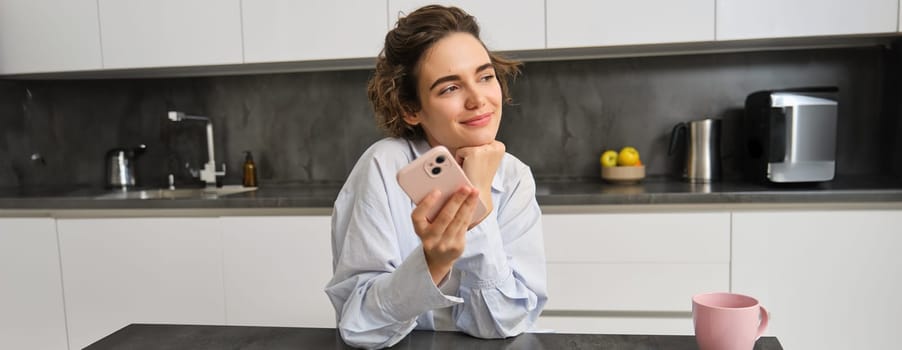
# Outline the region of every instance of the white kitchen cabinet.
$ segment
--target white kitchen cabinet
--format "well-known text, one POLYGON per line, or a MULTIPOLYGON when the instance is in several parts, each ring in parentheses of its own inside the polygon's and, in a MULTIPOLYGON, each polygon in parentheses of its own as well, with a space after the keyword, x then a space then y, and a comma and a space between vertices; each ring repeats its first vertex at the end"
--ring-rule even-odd
POLYGON ((107 219, 57 219, 70 347, 80 349, 131 323, 225 324, 223 282, 222 245, 217 218, 111 218, 107 219))
POLYGON ((389 0, 389 27, 393 29, 399 16, 408 14, 420 7, 430 4, 440 4, 446 6, 457 6, 475 17, 480 27, 480 37, 490 50, 497 51, 524 50, 533 50, 545 48, 545 2, 541 0, 526 0, 522 1, 510 0, 488 1, 466 0, 437 1, 419 0, 389 0))
POLYGON ((548 267, 547 273, 549 301, 538 324, 538 328, 551 328, 561 332, 632 334, 692 334, 691 313, 691 297, 699 292, 729 291, 730 251, 730 215, 727 211, 706 213, 562 214, 543 214, 543 226, 548 267))
POLYGON ((726 40, 813 36, 896 32, 898 28, 899 0, 795 0, 791 1, 773 0, 717 0, 717 27, 716 32, 717 40, 726 40))
POLYGON ((104 69, 236 64, 243 62, 241 31, 240 0, 98 0, 104 69))
POLYGON ((612 0, 546 0, 547 48, 554 48, 627 45, 704 41, 714 40, 714 0, 686 0, 680 1, 658 0, 626 1, 612 0))
POLYGON ((221 219, 224 249, 224 275, 227 323, 231 325, 282 326, 305 327, 335 327, 335 314, 330 302, 324 291, 325 286, 332 276, 330 216, 293 216, 289 217, 225 217, 221 219))
POLYGON ((775 212, 736 212, 732 219, 733 243, 732 290, 755 297, 769 310, 771 317, 767 333, 777 336, 785 349, 885 349, 898 348, 897 334, 902 325, 899 316, 902 312, 902 257, 899 251, 902 244, 902 211, 797 211, 775 212))
POLYGON ((49 1, 19 0, 0 0, 0 75, 14 74, 90 70, 102 68, 99 27, 96 0, 61 0, 49 1))
POLYGON ((308 0, 304 1, 286 0, 252 0, 242 2, 242 13, 245 62, 250 63, 376 57, 380 51, 388 28, 386 17, 386 1, 355 0, 321 1, 308 0))
POLYGON ((67 349, 66 328, 57 237, 54 218, 2 218, 0 222, 0 349, 67 349))

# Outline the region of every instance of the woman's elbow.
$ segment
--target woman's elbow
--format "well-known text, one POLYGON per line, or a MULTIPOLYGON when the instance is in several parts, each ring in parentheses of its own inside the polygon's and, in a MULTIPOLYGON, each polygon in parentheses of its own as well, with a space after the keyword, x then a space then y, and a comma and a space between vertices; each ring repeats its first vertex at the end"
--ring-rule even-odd
POLYGON ((393 339, 391 337, 372 332, 359 333, 340 327, 339 332, 343 341, 348 345, 355 348, 368 349, 380 349, 389 347, 396 344, 400 339, 393 339))
POLYGON ((502 320, 496 319, 492 320, 486 324, 481 325, 477 323, 466 325, 458 325, 459 329, 465 333, 471 336, 484 339, 502 339, 517 336, 529 329, 532 323, 527 315, 513 319, 502 320))
POLYGON ((522 328, 518 327, 514 328, 508 328, 498 327, 500 328, 483 329, 479 328, 467 329, 463 329, 462 331, 467 334, 474 337, 484 339, 501 339, 518 336, 524 332, 526 328, 522 328))

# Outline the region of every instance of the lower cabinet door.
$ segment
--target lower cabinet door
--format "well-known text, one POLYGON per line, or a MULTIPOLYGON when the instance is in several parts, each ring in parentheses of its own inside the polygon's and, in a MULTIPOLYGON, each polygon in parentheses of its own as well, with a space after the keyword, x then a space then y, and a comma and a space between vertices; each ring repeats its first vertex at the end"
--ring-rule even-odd
POLYGON ((733 214, 733 261, 731 270, 733 291, 755 297, 771 313, 767 333, 777 337, 785 349, 899 349, 898 334, 902 327, 902 253, 902 210, 847 211, 808 211, 738 212, 733 214))
POLYGON ((221 218, 224 247, 224 270, 227 323, 237 325, 314 327, 335 327, 336 323, 333 309, 324 289, 332 274, 330 216, 314 216, 264 217, 225 217, 221 218))
POLYGON ((55 224, 53 218, 2 218, 0 222, 0 349, 67 349, 66 329, 60 269, 59 252, 55 224))
POLYGON ((548 267, 547 272, 549 300, 536 327, 562 332, 622 334, 693 334, 691 315, 691 297, 697 293, 730 290, 730 212, 712 212, 706 213, 551 214, 542 215, 548 267))
POLYGON ((225 324, 221 235, 217 218, 105 218, 101 219, 61 219, 57 220, 69 334, 69 344, 72 349, 80 349, 131 323, 225 324))

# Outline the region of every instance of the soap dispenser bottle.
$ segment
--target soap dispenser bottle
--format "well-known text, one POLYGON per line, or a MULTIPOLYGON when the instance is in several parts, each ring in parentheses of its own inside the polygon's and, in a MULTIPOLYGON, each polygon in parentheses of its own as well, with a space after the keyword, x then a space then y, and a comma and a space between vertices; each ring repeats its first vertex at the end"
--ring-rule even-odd
POLYGON ((243 167, 243 181, 242 183, 244 187, 257 187, 257 181, 256 168, 250 151, 245 151, 245 161, 243 167))

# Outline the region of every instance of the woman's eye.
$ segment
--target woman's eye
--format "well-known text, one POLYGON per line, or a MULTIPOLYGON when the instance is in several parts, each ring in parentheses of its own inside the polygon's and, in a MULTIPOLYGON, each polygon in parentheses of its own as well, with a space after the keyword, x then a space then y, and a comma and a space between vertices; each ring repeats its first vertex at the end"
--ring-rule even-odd
POLYGON ((457 86, 451 85, 453 86, 449 86, 441 90, 439 94, 441 95, 457 90, 458 88, 457 86))
POLYGON ((486 75, 481 78, 482 81, 490 81, 496 77, 493 75, 486 75))

